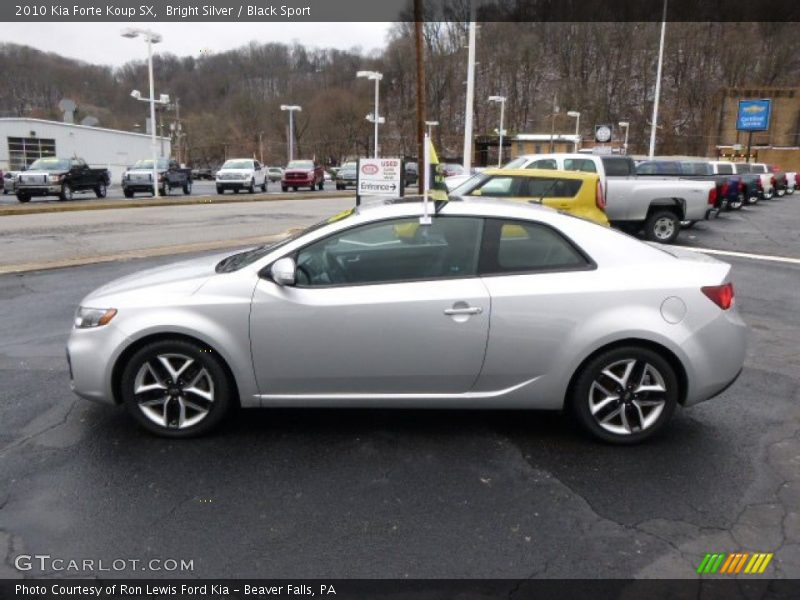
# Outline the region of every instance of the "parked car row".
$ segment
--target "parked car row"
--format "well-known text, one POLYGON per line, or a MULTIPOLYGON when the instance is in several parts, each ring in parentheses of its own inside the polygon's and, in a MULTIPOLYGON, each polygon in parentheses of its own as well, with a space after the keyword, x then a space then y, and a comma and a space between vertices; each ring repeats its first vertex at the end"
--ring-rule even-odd
POLYGON ((544 204, 601 223, 606 223, 630 233, 642 232, 647 240, 662 243, 675 243, 683 226, 714 217, 722 210, 738 210, 744 205, 771 198, 775 194, 794 193, 796 186, 796 173, 784 173, 769 165, 712 161, 700 159, 683 161, 653 160, 636 162, 630 157, 563 153, 520 156, 500 169, 492 169, 473 175, 462 175, 444 179, 452 196, 481 196, 544 204), (567 175, 576 172, 592 174, 593 178, 578 178, 567 175))

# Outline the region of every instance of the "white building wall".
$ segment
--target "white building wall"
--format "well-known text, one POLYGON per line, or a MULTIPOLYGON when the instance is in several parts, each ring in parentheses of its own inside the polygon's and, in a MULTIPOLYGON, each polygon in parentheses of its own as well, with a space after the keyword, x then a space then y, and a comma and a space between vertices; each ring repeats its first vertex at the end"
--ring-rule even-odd
MULTIPOLYGON (((152 157, 151 137, 145 134, 36 119, 20 118, 0 118, 0 171, 9 169, 9 137, 36 138, 55 139, 56 155, 62 158, 81 157, 92 167, 107 168, 111 171, 111 184, 119 184, 124 170, 139 159, 152 157)), ((157 152, 160 157, 163 144, 163 155, 168 158, 171 152, 170 139, 157 137, 157 152)))

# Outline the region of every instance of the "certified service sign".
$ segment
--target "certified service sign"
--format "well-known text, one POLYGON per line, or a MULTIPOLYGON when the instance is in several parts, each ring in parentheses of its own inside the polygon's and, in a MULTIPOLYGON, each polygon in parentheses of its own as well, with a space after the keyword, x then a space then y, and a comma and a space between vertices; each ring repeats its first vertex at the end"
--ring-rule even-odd
POLYGON ((761 100, 740 100, 739 103, 737 119, 737 130, 742 131, 765 131, 769 129, 769 125, 771 108, 771 101, 766 98, 761 100))
POLYGON ((403 160, 393 158, 379 158, 377 159, 360 159, 358 163, 357 196, 392 196, 397 197, 403 195, 403 160))

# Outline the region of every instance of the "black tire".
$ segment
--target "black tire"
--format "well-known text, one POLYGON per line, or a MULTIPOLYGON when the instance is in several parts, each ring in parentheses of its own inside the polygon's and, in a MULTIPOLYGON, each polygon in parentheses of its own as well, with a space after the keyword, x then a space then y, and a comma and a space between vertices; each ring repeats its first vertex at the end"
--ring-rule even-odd
POLYGON ((29 195, 22 193, 17 193, 16 195, 18 202, 22 203, 26 203, 30 201, 31 197, 29 195))
POLYGON ((129 198, 129 199, 134 197, 134 192, 125 188, 123 188, 123 193, 125 197, 125 198, 129 198))
POLYGON ((659 433, 672 416, 679 399, 679 381, 674 369, 662 355, 650 349, 636 346, 625 346, 604 351, 581 366, 577 377, 571 387, 568 399, 569 407, 581 426, 594 437, 608 443, 626 445, 639 443, 659 433), (616 375, 623 374, 629 361, 634 361, 626 387, 604 374, 604 370, 616 375), (643 392, 635 394, 636 385, 641 382, 651 385, 663 385, 665 392, 643 392), (595 382, 621 400, 610 400, 601 387, 594 387, 595 382), (599 422, 607 419, 604 426, 599 422), (648 402, 655 405, 646 406, 648 402), (644 415, 644 421, 639 416, 644 415))
POLYGON ((68 195, 68 188, 67 184, 63 183, 62 183, 58 197, 59 201, 65 201, 69 199, 71 199, 68 195))
MULTIPOLYGON (((234 403, 233 396, 234 388, 223 362, 213 350, 188 341, 175 339, 158 341, 148 344, 133 354, 124 366, 121 379, 121 393, 122 401, 128 411, 139 424, 149 432, 163 437, 176 438, 195 437, 207 433, 218 426, 234 403), (134 392, 137 375, 144 366, 149 363, 162 383, 166 384, 169 374, 157 357, 166 355, 180 356, 195 361, 185 370, 189 377, 193 377, 202 370, 206 372, 208 379, 203 376, 204 392, 210 389, 214 401, 205 400, 199 396, 186 392, 187 382, 181 379, 184 390, 176 392, 182 398, 208 408, 205 417, 195 424, 183 428, 167 427, 157 423, 147 416, 140 406, 140 399, 148 397, 144 395, 137 398, 134 392)), ((173 396, 164 406, 162 413, 166 412, 166 419, 172 424, 176 424, 178 415, 174 413, 177 408, 178 396, 173 396)), ((198 411, 193 411, 190 406, 183 413, 188 417, 197 416, 198 411)), ((172 365, 180 365, 180 358, 169 359, 172 365)), ((173 391, 181 389, 173 383, 167 388, 173 391)), ((154 392, 154 398, 163 393, 159 390, 154 392)), ((157 413, 161 407, 156 406, 152 410, 157 413)))
MULTIPOLYGON (((786 192, 787 195, 793 195, 795 191, 796 188, 794 187, 787 187, 786 192)), ((6 193, 5 191, 4 193, 6 193)))
POLYGON ((754 205, 758 203, 760 198, 758 193, 756 192, 752 192, 748 194, 747 200, 747 204, 750 205, 754 205))
POLYGON ((296 192, 297 190, 298 192, 298 188, 297 186, 293 186, 292 190, 296 192))
POLYGON ((248 188, 248 193, 253 194, 255 193, 255 183, 254 179, 251 179, 251 182, 249 187, 248 188))
POLYGON ((644 229, 646 240, 667 244, 672 243, 677 239, 680 231, 680 219, 674 211, 663 209, 656 209, 647 218, 644 229))
POLYGON ((238 187, 234 187, 233 190, 234 194, 238 194, 240 190, 238 187))
POLYGON ((320 181, 318 187, 318 188, 321 192, 324 188, 324 181, 320 181))
POLYGON ((217 185, 216 190, 217 194, 224 194, 224 189, 218 186, 217 185))
POLYGON ((106 184, 101 182, 99 185, 94 188, 94 191, 97 198, 105 198, 107 195, 107 189, 106 184))
POLYGON ((288 192, 288 186, 281 186, 282 192, 288 192))
POLYGON ((344 186, 339 184, 337 184, 336 187, 337 190, 343 190, 344 188, 344 186))
POLYGON ((267 187, 268 187, 266 178, 263 183, 262 183, 260 187, 262 192, 267 192, 267 187))
POLYGON ((182 187, 182 188, 184 195, 190 195, 192 191, 192 182, 190 181, 186 181, 182 187))

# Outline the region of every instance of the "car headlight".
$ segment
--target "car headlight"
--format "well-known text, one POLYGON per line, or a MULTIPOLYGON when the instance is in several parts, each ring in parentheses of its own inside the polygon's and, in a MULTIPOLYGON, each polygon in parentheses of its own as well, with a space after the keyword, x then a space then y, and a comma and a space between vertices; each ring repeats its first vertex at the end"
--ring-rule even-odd
POLYGON ((74 324, 76 328, 90 328, 107 325, 112 320, 117 313, 117 310, 112 308, 106 309, 86 307, 78 307, 75 315, 74 324))
POLYGON ((48 178, 50 183, 56 183, 60 182, 63 178, 63 175, 49 175, 48 178))

